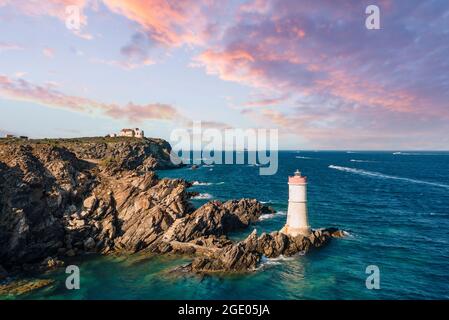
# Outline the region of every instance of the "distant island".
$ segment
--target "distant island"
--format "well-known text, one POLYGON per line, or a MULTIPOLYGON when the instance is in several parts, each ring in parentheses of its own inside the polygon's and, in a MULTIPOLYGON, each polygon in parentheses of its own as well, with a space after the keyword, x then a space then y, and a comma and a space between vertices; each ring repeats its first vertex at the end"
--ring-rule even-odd
POLYGON ((133 254, 139 252, 147 254, 170 254, 191 256, 191 262, 178 268, 179 272, 209 273, 214 272, 245 272, 255 270, 263 257, 291 256, 324 245, 333 237, 340 237, 343 233, 336 229, 311 230, 310 234, 291 236, 280 232, 264 233, 258 236, 254 230, 244 241, 234 242, 226 236, 232 231, 247 228, 264 214, 274 213, 273 209, 253 199, 232 200, 227 202, 211 201, 196 209, 189 200, 197 194, 188 190, 193 184, 181 179, 159 179, 155 171, 177 168, 170 160, 171 146, 167 141, 155 138, 114 136, 65 139, 0 139, 0 294, 6 292, 21 293, 51 284, 48 280, 38 279, 41 273, 64 266, 66 259, 80 258, 86 253, 109 254, 133 254), (23 277, 35 279, 24 283, 23 277))

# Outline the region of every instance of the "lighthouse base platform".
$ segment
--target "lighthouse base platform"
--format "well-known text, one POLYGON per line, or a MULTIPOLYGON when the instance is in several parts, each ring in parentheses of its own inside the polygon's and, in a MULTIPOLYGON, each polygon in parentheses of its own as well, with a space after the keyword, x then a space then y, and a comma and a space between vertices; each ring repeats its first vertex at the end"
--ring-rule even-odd
POLYGON ((285 225, 279 232, 283 233, 283 234, 295 237, 299 235, 305 236, 309 236, 312 232, 310 227, 302 228, 295 228, 288 225, 285 225))

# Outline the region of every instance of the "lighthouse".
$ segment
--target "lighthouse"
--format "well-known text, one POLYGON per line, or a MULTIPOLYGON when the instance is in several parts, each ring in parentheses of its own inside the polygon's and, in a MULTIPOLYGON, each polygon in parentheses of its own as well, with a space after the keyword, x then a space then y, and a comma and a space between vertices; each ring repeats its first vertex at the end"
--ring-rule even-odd
POLYGON ((282 228, 281 232, 294 237, 298 235, 308 236, 311 231, 308 221, 307 210, 307 177, 301 175, 298 169, 294 174, 295 175, 289 177, 288 181, 289 189, 289 196, 287 220, 286 225, 282 228))

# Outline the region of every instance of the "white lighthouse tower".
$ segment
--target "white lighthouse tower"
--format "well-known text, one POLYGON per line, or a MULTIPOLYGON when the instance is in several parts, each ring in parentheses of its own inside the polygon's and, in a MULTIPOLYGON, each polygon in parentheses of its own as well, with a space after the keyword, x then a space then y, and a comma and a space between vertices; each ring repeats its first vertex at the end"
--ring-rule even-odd
POLYGON ((298 235, 302 235, 306 236, 310 234, 311 230, 308 223, 307 206, 307 177, 301 175, 301 173, 297 170, 294 174, 294 176, 290 176, 288 181, 289 189, 289 198, 287 220, 286 225, 282 228, 281 232, 294 237, 298 235))

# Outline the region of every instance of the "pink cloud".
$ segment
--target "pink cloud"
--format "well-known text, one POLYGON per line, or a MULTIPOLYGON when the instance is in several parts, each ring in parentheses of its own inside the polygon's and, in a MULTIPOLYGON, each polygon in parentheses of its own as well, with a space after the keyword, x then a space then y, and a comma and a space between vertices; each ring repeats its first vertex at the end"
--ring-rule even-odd
MULTIPOLYGON (((12 6, 23 13, 30 16, 34 16, 47 15, 55 17, 65 21, 66 18, 66 8, 69 6, 77 6, 82 10, 87 4, 89 0, 53 0, 41 1, 19 0, 0 0, 0 6, 12 6)), ((82 18, 82 22, 86 23, 85 22, 86 17, 83 14, 82 18)))
POLYGON ((203 2, 192 0, 177 1, 173 0, 131 0, 127 1, 113 0, 103 0, 107 7, 114 12, 122 15, 142 26, 151 39, 161 44, 169 46, 179 46, 184 44, 197 45, 203 43, 209 27, 208 21, 206 13, 214 6, 214 1, 209 1, 203 2))
POLYGON ((149 58, 147 58, 142 61, 135 62, 127 60, 109 60, 93 58, 89 60, 93 63, 97 63, 112 66, 121 68, 125 70, 132 70, 140 67, 147 66, 154 64, 155 62, 149 58))
MULTIPOLYGON (((54 83, 50 82, 43 86, 33 84, 23 79, 13 79, 4 75, 0 75, 0 96, 8 99, 31 102, 45 106, 64 109, 77 112, 92 114, 99 113, 114 119, 124 119, 132 123, 138 123, 148 120, 160 120, 173 122, 181 126, 190 127, 193 122, 182 114, 174 107, 170 105, 161 103, 139 104, 135 104, 131 102, 122 106, 112 103, 106 103, 83 97, 71 95, 67 95, 57 90, 58 85, 54 83)), ((231 127, 223 122, 205 120, 201 123, 206 128, 214 128, 223 129, 231 127)))
POLYGON ((47 47, 42 50, 43 55, 48 58, 53 58, 55 54, 55 53, 54 49, 47 47))
POLYGON ((20 45, 14 43, 6 42, 0 42, 0 53, 4 51, 15 50, 23 50, 23 47, 20 45))
POLYGON ((0 75, 0 95, 8 99, 32 102, 37 104, 79 112, 90 113, 98 112, 116 119, 125 119, 131 122, 139 122, 147 120, 164 120, 185 122, 186 120, 173 106, 157 103, 153 104, 139 105, 131 103, 131 102, 124 106, 111 103, 104 103, 91 99, 72 95, 68 95, 56 90, 54 86, 50 84, 45 86, 41 86, 33 84, 23 79, 12 79, 4 75, 0 75))
POLYGON ((289 95, 291 103, 283 111, 266 109, 271 106, 282 106, 283 101, 272 98, 251 101, 245 106, 258 108, 246 109, 241 112, 250 119, 266 126, 270 123, 278 127, 284 135, 293 135, 303 143, 331 149, 353 146, 359 148, 427 148, 431 140, 436 148, 447 149, 447 139, 440 141, 449 131, 449 71, 447 67, 448 43, 442 40, 448 28, 432 29, 426 22, 430 17, 421 18, 422 11, 431 16, 436 25, 444 25, 445 13, 449 12, 449 5, 437 11, 425 5, 401 4, 381 1, 384 27, 389 29, 372 32, 366 30, 363 23, 365 2, 356 3, 349 1, 265 1, 255 0, 241 10, 238 22, 227 30, 222 41, 205 50, 196 57, 196 66, 201 66, 210 74, 216 75, 223 80, 236 82, 254 88, 260 93, 277 92, 280 96, 289 95), (424 19, 417 28, 410 28, 420 18, 424 19), (415 21, 407 21, 407 16, 413 16, 415 21), (437 48, 431 55, 428 48, 437 48))
POLYGON ((277 105, 286 101, 289 97, 290 96, 286 94, 284 95, 275 97, 267 98, 263 98, 256 100, 249 101, 243 104, 244 107, 263 107, 277 105))

